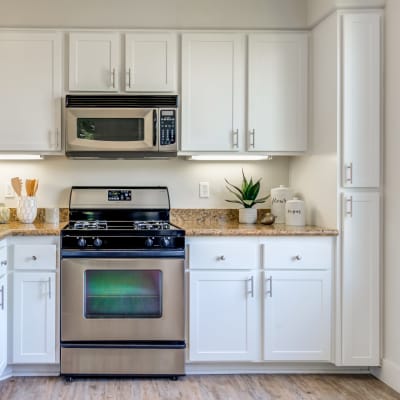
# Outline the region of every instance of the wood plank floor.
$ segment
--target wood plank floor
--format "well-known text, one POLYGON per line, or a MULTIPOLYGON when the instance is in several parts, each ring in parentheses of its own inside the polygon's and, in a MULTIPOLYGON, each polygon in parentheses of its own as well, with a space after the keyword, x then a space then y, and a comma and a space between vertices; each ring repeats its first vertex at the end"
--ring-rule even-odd
POLYGON ((104 399, 133 400, 276 400, 399 400, 400 395, 378 380, 368 375, 209 375, 181 377, 177 382, 166 379, 78 379, 68 384, 60 377, 32 377, 12 378, 0 383, 0 400, 100 400, 104 399))

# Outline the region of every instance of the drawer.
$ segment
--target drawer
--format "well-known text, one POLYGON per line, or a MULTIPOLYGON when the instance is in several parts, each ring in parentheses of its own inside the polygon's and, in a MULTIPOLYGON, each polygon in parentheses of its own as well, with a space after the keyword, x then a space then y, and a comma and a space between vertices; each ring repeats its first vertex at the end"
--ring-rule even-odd
POLYGON ((189 268, 194 269, 252 269, 260 267, 260 251, 258 242, 244 239, 225 239, 212 238, 208 239, 201 239, 189 241, 187 254, 189 268))
POLYGON ((56 245, 52 244, 47 244, 45 245, 14 245, 13 248, 14 251, 13 256, 13 264, 15 269, 24 269, 55 270, 57 265, 56 254, 56 245))
POLYGON ((332 264, 332 238, 289 238, 267 241, 263 242, 263 267, 266 269, 330 269, 332 264))

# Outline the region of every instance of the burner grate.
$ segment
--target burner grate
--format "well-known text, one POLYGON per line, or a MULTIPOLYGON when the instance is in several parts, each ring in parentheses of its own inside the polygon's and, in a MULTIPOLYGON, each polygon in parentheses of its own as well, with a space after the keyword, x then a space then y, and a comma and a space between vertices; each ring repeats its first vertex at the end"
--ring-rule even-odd
POLYGON ((74 226, 74 229, 82 230, 91 229, 107 229, 107 221, 103 221, 98 220, 94 221, 87 221, 81 220, 75 222, 73 228, 74 226))

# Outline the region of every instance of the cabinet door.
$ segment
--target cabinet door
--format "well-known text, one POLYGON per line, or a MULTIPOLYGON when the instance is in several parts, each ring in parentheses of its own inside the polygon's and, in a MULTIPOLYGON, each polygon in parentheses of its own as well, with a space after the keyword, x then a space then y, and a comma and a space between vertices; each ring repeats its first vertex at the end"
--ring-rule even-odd
POLYGON ((176 35, 165 33, 134 33, 125 35, 125 52, 126 66, 125 91, 152 91, 156 92, 169 91, 174 91, 176 88, 175 84, 176 66, 176 35))
POLYGON ((0 97, 1 123, 0 146, 1 151, 53 152, 61 150, 61 88, 62 84, 61 71, 61 37, 59 33, 11 32, 0 32, 0 97))
POLYGON ((302 152, 306 150, 307 142, 307 113, 308 57, 308 35, 304 33, 263 33, 263 34, 249 34, 248 77, 248 138, 247 145, 249 151, 288 152, 302 152))
POLYGON ((55 280, 56 272, 15 272, 13 275, 13 298, 14 302, 13 317, 13 363, 54 363, 56 360, 56 345, 55 340, 56 334, 55 330, 56 326, 55 315, 55 297, 56 291, 55 280))
POLYGON ((190 271, 189 340, 189 360, 194 361, 251 361, 257 357, 259 327, 257 323, 257 309, 256 290, 258 281, 256 272, 252 271, 190 271))
POLYGON ((240 149, 240 136, 243 136, 244 95, 243 91, 244 83, 244 36, 239 34, 186 34, 182 35, 182 140, 181 151, 236 151, 240 149))
POLYGON ((379 296, 380 276, 380 218, 379 193, 344 193, 343 199, 342 248, 342 263, 341 267, 342 283, 342 361, 343 365, 368 366, 379 365, 380 349, 380 300, 379 296))
POLYGON ((0 378, 7 365, 7 276, 6 274, 0 275, 0 378))
POLYGON ((269 361, 285 360, 290 361, 305 361, 309 360, 331 361, 331 304, 330 300, 331 294, 331 284, 330 271, 265 271, 265 280, 264 329, 264 360, 269 361))
POLYGON ((119 45, 119 36, 115 33, 70 33, 69 38, 69 91, 95 91, 114 92, 119 90, 119 75, 120 65, 119 58, 120 54, 119 45))
POLYGON ((381 119, 381 61, 381 21, 382 17, 380 13, 362 13, 342 15, 342 49, 341 53, 342 75, 342 130, 343 152, 343 186, 348 187, 379 187, 380 183, 381 119))

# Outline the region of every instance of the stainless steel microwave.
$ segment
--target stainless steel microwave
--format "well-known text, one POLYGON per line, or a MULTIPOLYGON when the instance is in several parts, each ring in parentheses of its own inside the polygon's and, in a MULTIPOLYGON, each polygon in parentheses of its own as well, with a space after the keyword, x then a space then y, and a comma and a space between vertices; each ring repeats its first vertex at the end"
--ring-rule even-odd
POLYGON ((174 95, 67 95, 65 101, 65 145, 67 157, 76 158, 97 158, 119 159, 156 158, 169 158, 177 155, 178 125, 177 119, 178 103, 178 96, 174 95))

